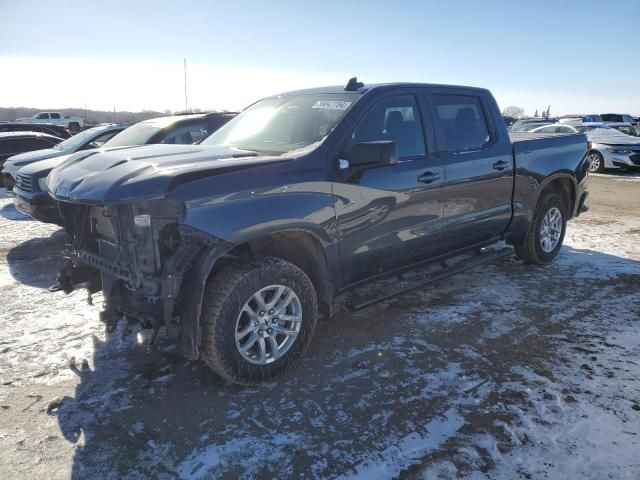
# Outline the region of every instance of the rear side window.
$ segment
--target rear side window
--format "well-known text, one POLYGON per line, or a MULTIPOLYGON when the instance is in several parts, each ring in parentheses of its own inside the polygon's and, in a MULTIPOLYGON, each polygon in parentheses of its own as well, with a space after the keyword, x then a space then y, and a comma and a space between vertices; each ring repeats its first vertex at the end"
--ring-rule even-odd
POLYGON ((51 113, 50 115, 51 119, 60 119, 60 114, 58 113, 51 113))
POLYGON ((474 149, 479 149, 490 141, 489 129, 480 98, 475 96, 459 95, 433 95, 434 104, 436 140, 440 151, 450 151, 474 149))
POLYGON ((12 139, 7 139, 0 141, 0 153, 1 155, 5 155, 9 154, 16 153, 19 147, 18 148, 18 143, 16 140, 12 139))
POLYGON ((48 149, 52 147, 53 143, 48 140, 40 138, 26 138, 21 140, 21 148, 26 151, 29 151, 41 149, 48 149))
POLYGON ((49 119, 49 117, 48 113, 40 113, 37 117, 37 119, 49 119))

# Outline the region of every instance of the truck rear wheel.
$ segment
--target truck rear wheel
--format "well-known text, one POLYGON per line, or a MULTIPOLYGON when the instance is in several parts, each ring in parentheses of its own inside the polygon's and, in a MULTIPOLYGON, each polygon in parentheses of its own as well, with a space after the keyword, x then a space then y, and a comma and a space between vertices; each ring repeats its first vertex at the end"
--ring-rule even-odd
POLYGON ((225 266, 210 280, 205 292, 201 322, 203 332, 201 354, 206 364, 223 377, 238 384, 254 384, 280 373, 299 356, 311 340, 317 321, 317 300, 314 286, 306 274, 298 267, 287 261, 272 257, 257 257, 234 261, 225 266))
POLYGON ((516 254, 527 263, 536 264, 545 264, 551 262, 557 255, 562 246, 565 233, 568 215, 567 207, 561 196, 555 193, 546 193, 539 200, 526 236, 521 243, 515 245, 516 254))

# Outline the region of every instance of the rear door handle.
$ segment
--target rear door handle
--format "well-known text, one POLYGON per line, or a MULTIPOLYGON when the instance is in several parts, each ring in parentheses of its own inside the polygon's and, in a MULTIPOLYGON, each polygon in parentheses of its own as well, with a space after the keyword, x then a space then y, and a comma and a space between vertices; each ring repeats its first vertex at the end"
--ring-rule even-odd
POLYGON ((419 176, 417 179, 419 182, 427 184, 431 183, 439 179, 440 178, 440 174, 436 172, 432 172, 428 171, 419 176))
POLYGON ((509 164, 508 162, 501 160, 499 161, 498 161, 493 164, 493 168, 496 170, 501 170, 499 171, 506 169, 509 164))

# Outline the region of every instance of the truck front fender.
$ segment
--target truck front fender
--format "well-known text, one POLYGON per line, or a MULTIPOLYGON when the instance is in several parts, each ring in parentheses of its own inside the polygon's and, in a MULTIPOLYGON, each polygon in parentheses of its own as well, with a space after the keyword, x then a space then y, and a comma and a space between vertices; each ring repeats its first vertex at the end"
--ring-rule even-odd
POLYGON ((236 199, 222 198, 218 200, 188 202, 183 223, 200 231, 234 244, 239 244, 257 237, 263 236, 271 232, 282 230, 303 230, 312 232, 322 243, 332 243, 336 240, 334 198, 330 193, 316 191, 298 192, 290 191, 271 194, 264 193, 260 194, 253 192, 236 199))

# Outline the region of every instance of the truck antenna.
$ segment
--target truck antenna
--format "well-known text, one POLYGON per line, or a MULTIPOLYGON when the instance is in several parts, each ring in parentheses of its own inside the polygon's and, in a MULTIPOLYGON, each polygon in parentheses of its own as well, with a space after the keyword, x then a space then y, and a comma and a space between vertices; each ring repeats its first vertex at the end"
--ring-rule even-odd
POLYGON ((360 88, 361 88, 365 85, 361 82, 358 82, 357 77, 352 77, 344 88, 345 91, 356 91, 360 88))
POLYGON ((186 56, 184 59, 184 87, 185 107, 185 113, 188 113, 187 89, 187 65, 186 56))

